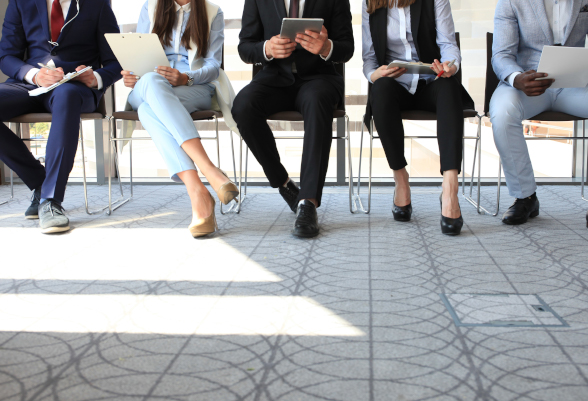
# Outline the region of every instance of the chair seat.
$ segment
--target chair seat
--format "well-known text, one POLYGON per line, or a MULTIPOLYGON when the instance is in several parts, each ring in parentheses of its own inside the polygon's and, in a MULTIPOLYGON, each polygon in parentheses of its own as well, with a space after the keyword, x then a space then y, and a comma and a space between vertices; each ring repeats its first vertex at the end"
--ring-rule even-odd
POLYGON ((528 119, 528 120, 547 121, 559 122, 566 121, 577 121, 584 120, 584 118, 578 117, 561 112, 547 111, 549 112, 544 112, 534 117, 528 119))
MULTIPOLYGON (((4 121, 8 123, 52 123, 52 113, 29 113, 4 121)), ((85 113, 81 114, 81 120, 94 120, 103 119, 106 117, 100 113, 85 113)))
MULTIPOLYGON (((210 110, 205 110, 203 111, 197 111, 191 114, 192 119, 195 121, 206 120, 213 119, 214 117, 218 118, 222 118, 224 116, 221 112, 210 110)), ((113 113, 113 117, 118 120, 139 121, 139 117, 137 111, 119 111, 113 113)))
MULTIPOLYGON (((408 110, 402 112, 401 115, 403 120, 430 121, 437 120, 437 114, 433 112, 424 111, 420 110, 408 110)), ((464 110, 463 115, 464 118, 473 118, 478 116, 477 111, 473 110, 464 110)))
MULTIPOLYGON (((304 121, 302 114, 296 111, 285 111, 283 112, 279 112, 272 115, 267 118, 268 120, 277 121, 286 121, 297 122, 304 121)), ((333 113, 333 118, 335 119, 340 118, 344 118, 346 115, 346 111, 342 110, 335 110, 333 113)))

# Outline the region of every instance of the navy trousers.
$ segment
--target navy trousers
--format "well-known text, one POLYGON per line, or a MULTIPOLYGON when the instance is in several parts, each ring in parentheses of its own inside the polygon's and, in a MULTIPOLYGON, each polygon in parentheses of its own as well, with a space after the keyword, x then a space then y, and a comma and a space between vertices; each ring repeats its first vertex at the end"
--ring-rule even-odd
POLYGON ((45 199, 53 199, 59 202, 63 201, 67 181, 73 166, 78 143, 80 118, 81 113, 90 113, 96 110, 99 98, 92 89, 79 82, 69 82, 58 87, 49 93, 36 97, 29 97, 28 91, 37 87, 33 85, 17 83, 0 83, 0 121, 4 121, 24 114, 50 112, 53 116, 46 151, 46 167, 42 166, 40 162, 35 158, 24 143, 4 124, 0 124, 0 159, 19 176, 31 190, 42 187, 41 197, 45 199))

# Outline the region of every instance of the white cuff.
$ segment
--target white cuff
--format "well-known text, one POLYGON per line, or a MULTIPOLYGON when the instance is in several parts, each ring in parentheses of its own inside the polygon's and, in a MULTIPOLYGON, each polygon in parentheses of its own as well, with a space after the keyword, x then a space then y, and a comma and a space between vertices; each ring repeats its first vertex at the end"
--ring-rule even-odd
POLYGON ((367 74, 367 78, 369 82, 373 84, 373 82, 371 78, 373 74, 373 73, 377 71, 376 69, 373 70, 368 72, 367 74))
POLYGON ((507 82, 508 82, 510 86, 514 88, 514 81, 517 76, 523 72, 515 72, 513 73, 507 77, 507 82))
POLYGON ((328 61, 331 57, 333 52, 334 46, 334 45, 331 39, 327 39, 331 42, 331 48, 329 53, 327 57, 323 57, 321 54, 320 56, 324 61, 328 61))
POLYGON ((457 75, 457 71, 458 73, 460 69, 460 65, 457 61, 455 64, 454 62, 454 66, 458 67, 457 68, 456 73, 457 75))
POLYGON ((271 57, 273 58, 268 58, 267 55, 266 50, 266 46, 268 41, 265 41, 263 47, 263 53, 265 60, 269 62, 273 60, 275 58, 271 57))
POLYGON ((34 80, 35 75, 41 70, 38 68, 32 68, 25 76, 24 78, 27 83, 35 85, 34 80))
POLYGON ((97 81, 97 88, 95 89, 101 90, 103 87, 103 81, 101 77, 98 73, 94 71, 94 75, 97 81))

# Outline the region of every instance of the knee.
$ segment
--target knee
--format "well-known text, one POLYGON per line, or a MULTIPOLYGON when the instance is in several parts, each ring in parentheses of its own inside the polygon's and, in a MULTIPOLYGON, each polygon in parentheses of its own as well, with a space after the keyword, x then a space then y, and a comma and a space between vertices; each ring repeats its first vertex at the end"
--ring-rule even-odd
POLYGON ((234 120, 238 123, 242 123, 246 121, 246 119, 256 115, 259 108, 257 105, 260 100, 250 98, 242 95, 240 92, 236 97, 233 104, 232 113, 234 120))
POLYGON ((491 100, 489 114, 492 125, 498 127, 502 128, 509 123, 515 122, 522 122, 524 114, 524 110, 521 104, 511 97, 505 96, 493 96, 491 100))
POLYGON ((141 76, 135 87, 136 90, 147 90, 155 88, 159 85, 169 83, 164 77, 157 73, 153 72, 150 72, 142 76, 141 76))
POLYGON ((373 84, 372 88, 371 99, 377 99, 378 102, 382 102, 388 104, 395 103, 398 97, 398 90, 406 90, 393 78, 384 77, 379 79, 373 84))
POLYGON ((58 102, 63 104, 67 104, 70 107, 77 104, 81 105, 83 101, 82 95, 79 89, 75 84, 66 83, 61 85, 54 89, 53 103, 58 102))

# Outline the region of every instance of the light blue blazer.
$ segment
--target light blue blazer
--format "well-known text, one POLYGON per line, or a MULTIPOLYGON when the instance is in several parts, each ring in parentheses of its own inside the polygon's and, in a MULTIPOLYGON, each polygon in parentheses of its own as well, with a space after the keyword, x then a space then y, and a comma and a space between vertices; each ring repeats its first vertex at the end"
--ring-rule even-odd
MULTIPOLYGON (((493 69, 500 80, 505 82, 508 76, 515 72, 521 71, 536 70, 538 67, 543 48, 547 45, 554 45, 553 33, 550 26, 544 4, 544 0, 498 0, 494 21, 494 36, 492 62, 493 69)), ((588 32, 588 12, 579 12, 588 5, 588 0, 573 0, 573 6, 571 16, 564 36, 563 45, 571 47, 585 47, 586 39, 588 32)))

